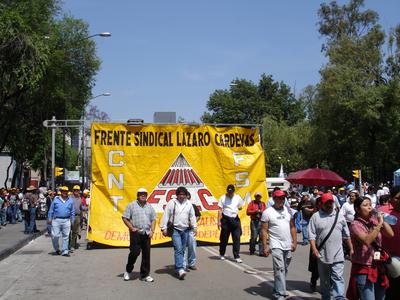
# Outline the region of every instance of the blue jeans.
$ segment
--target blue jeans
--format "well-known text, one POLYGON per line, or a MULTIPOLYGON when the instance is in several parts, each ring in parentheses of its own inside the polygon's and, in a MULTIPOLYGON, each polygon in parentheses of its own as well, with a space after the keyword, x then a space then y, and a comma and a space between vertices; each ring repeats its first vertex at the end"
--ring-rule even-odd
POLYGON ((176 271, 183 270, 184 268, 184 264, 183 266, 184 260, 185 250, 188 238, 189 233, 189 229, 182 231, 175 229, 174 229, 172 237, 173 247, 174 245, 174 251, 175 269, 176 271))
POLYGON ((188 248, 188 267, 195 266, 196 262, 196 247, 197 245, 196 238, 194 235, 194 234, 193 230, 190 230, 188 234, 187 246, 188 248))
POLYGON ((10 205, 7 210, 8 217, 11 224, 15 224, 16 222, 16 212, 17 206, 15 205, 10 205))
POLYGON ((307 244, 309 243, 309 239, 308 228, 309 220, 302 219, 301 223, 302 227, 303 243, 303 244, 307 244))
POLYGON ((6 209, 4 208, 0 208, 0 225, 6 225, 6 209))
POLYGON ((288 294, 286 290, 286 280, 289 266, 292 258, 292 254, 290 250, 284 250, 276 248, 271 250, 273 262, 274 278, 274 284, 273 295, 276 299, 285 298, 288 294))
POLYGON ((17 206, 17 210, 16 213, 18 222, 22 222, 23 218, 22 219, 22 214, 21 210, 19 206, 17 206))
POLYGON ((318 269, 320 277, 320 285, 322 297, 323 300, 331 300, 331 291, 334 300, 338 299, 345 300, 345 286, 343 274, 344 268, 344 262, 339 262, 331 264, 326 264, 318 260, 318 269))
POLYGON ((36 229, 36 208, 29 208, 29 224, 27 230, 28 233, 33 233, 36 229))
POLYGON ((71 220, 69 219, 53 219, 52 222, 52 241, 55 252, 59 250, 59 239, 61 235, 62 237, 62 254, 68 254, 69 252, 69 237, 71 226, 71 220))
POLYGON ((258 248, 260 256, 261 255, 263 255, 263 248, 261 238, 261 221, 259 220, 251 220, 250 227, 251 231, 250 244, 250 250, 249 248, 250 254, 253 254, 255 252, 256 248, 256 244, 258 243, 258 248))
POLYGON ((373 283, 367 279, 367 275, 356 275, 357 285, 361 300, 384 300, 385 298, 385 289, 381 286, 381 282, 380 278, 376 283, 373 283))

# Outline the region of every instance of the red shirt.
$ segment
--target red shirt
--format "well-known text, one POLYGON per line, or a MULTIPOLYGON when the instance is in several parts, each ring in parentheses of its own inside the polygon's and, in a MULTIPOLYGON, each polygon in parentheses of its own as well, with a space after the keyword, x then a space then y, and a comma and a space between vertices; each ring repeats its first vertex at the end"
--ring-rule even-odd
POLYGON ((260 220, 262 212, 266 209, 266 205, 265 203, 260 201, 258 202, 257 202, 254 200, 250 202, 247 208, 247 216, 248 214, 251 218, 251 220, 260 220), (257 213, 258 210, 261 210, 261 213, 257 213))
POLYGON ((383 234, 382 241, 382 248, 387 251, 393 256, 400 256, 400 211, 394 210, 393 206, 390 204, 388 205, 380 206, 379 209, 380 211, 393 215, 397 217, 398 221, 395 225, 391 225, 392 228, 395 235, 391 238, 385 237, 383 234))
POLYGON ((83 206, 87 206, 86 199, 87 198, 82 196, 81 198, 81 202, 83 206))

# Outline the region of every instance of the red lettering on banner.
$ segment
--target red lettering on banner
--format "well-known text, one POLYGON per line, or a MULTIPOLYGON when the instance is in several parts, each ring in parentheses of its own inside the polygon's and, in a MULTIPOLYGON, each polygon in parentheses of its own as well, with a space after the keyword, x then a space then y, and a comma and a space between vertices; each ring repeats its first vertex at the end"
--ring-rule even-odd
POLYGON ((106 240, 123 241, 129 241, 129 234, 128 232, 110 231, 106 231, 104 238, 106 240))
POLYGON ((166 201, 169 202, 172 198, 172 196, 176 194, 176 190, 169 190, 166 197, 166 201))
POLYGON ((201 202, 205 210, 217 210, 219 209, 218 204, 218 202, 213 202, 212 205, 208 204, 204 196, 206 195, 207 196, 212 197, 212 194, 206 189, 199 189, 198 191, 198 195, 201 202))
POLYGON ((164 195, 166 191, 164 190, 154 190, 150 196, 148 197, 147 201, 148 203, 152 203, 156 204, 159 203, 160 199, 160 198, 156 196, 164 196, 164 195))

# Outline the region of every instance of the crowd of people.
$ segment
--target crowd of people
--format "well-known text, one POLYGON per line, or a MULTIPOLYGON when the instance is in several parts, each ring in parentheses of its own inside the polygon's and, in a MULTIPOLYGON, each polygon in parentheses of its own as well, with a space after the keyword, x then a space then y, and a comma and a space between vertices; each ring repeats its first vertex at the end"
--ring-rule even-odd
MULTIPOLYGON (((395 186, 390 189, 382 185, 377 191, 371 186, 359 191, 350 185, 345 187, 334 187, 321 191, 316 188, 302 192, 294 191, 288 192, 275 188, 269 201, 265 203, 260 192, 256 192, 252 201, 248 204, 246 213, 250 218, 251 234, 249 244, 249 254, 265 257, 272 257, 274 276, 273 296, 277 299, 284 299, 288 296, 286 281, 292 256, 297 247, 297 234, 301 233, 303 246, 310 245, 309 269, 311 273, 310 286, 312 292, 316 291, 318 278, 320 282, 320 291, 323 299, 375 299, 396 299, 400 292, 400 277, 393 277, 385 266, 395 257, 400 257, 400 210, 400 186, 395 186), (344 272, 346 258, 351 262, 351 276, 347 291, 345 291, 344 272)), ((47 217, 48 229, 56 255, 68 256, 79 247, 80 229, 87 224, 87 212, 90 201, 88 189, 81 192, 80 186, 76 185, 70 190, 65 186, 60 187, 57 192, 49 191, 43 192, 32 186, 28 187, 24 193, 15 188, 0 190, 0 226, 25 221, 25 234, 31 234, 38 230, 35 222, 40 201, 44 198, 48 209, 47 217), (61 248, 59 242, 62 238, 61 248)), ((189 270, 197 270, 196 249, 197 224, 201 216, 199 209, 191 200, 190 194, 184 186, 176 188, 176 193, 166 205, 160 224, 163 235, 171 237, 174 250, 174 261, 177 277, 182 281, 189 270)), ((155 281, 150 275, 150 262, 151 240, 155 230, 156 214, 152 206, 147 203, 148 191, 141 187, 137 192, 137 198, 127 206, 121 218, 130 231, 130 249, 123 279, 130 280, 136 259, 142 254, 140 277, 143 281, 151 282, 155 281)), ((235 191, 235 185, 229 184, 218 202, 218 227, 220 231, 219 258, 224 261, 229 238, 233 241, 232 249, 234 261, 239 264, 243 262, 240 256, 240 240, 242 230, 239 212, 245 205, 244 201, 235 191)))
MULTIPOLYGON (((24 223, 24 234, 33 234, 39 232, 36 225, 36 220, 39 218, 48 220, 47 232, 53 238, 54 246, 61 233, 61 226, 57 225, 60 223, 59 206, 55 205, 60 199, 70 199, 74 204, 74 217, 69 230, 64 229, 63 236, 67 234, 68 240, 68 252, 72 251, 78 247, 77 239, 80 237, 80 231, 87 223, 87 212, 90 199, 89 196, 89 190, 80 191, 80 186, 75 185, 71 193, 66 186, 59 187, 56 191, 48 190, 44 188, 37 188, 33 185, 26 188, 25 192, 17 188, 4 189, 0 189, 0 228, 4 227, 10 224, 24 223)), ((65 218, 65 222, 70 222, 72 218, 65 218)), ((65 250, 63 254, 69 254, 65 250)))
MULTIPOLYGON (((302 245, 310 247, 309 268, 311 274, 310 287, 312 292, 316 291, 317 281, 320 280, 320 291, 323 299, 386 299, 395 299, 399 295, 400 277, 392 278, 385 268, 391 257, 400 257, 400 223, 396 222, 400 215, 400 187, 396 186, 389 190, 383 186, 377 191, 371 186, 360 192, 350 185, 345 187, 334 187, 321 191, 316 188, 302 192, 293 191, 289 193, 276 188, 267 204, 262 201, 262 195, 259 191, 254 194, 254 199, 247 205, 247 214, 250 218, 251 237, 249 243, 249 255, 271 256, 273 261, 274 281, 273 296, 277 299, 285 299, 288 295, 286 288, 286 281, 292 256, 297 247, 297 233, 302 233, 302 245), (344 271, 346 258, 351 262, 351 278, 346 292, 345 290, 344 271)), ((166 206, 160 225, 163 234, 172 238, 176 274, 180 281, 184 279, 189 269, 196 270, 196 241, 197 223, 201 215, 198 209, 190 200, 190 194, 185 187, 178 187, 176 194, 166 206)), ((137 194, 137 198, 127 206, 122 218, 130 233, 130 250, 123 279, 130 280, 133 267, 139 255, 143 252, 140 273, 141 280, 152 283, 155 279, 150 276, 150 241, 155 229, 156 219, 155 211, 147 201, 148 192, 142 187, 137 194)), ((219 253, 220 259, 224 261, 229 238, 233 241, 232 249, 234 261, 239 264, 243 262, 240 256, 240 238, 242 231, 239 212, 245 205, 244 201, 235 191, 234 185, 228 185, 225 194, 219 199, 218 224, 220 235, 219 253)))

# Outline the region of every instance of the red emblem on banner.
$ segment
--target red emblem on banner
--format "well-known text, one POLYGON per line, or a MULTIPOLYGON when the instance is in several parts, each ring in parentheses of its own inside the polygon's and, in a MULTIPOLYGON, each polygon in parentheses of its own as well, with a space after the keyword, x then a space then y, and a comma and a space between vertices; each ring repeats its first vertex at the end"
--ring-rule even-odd
POLYGON ((148 203, 151 203, 157 212, 162 212, 167 202, 172 199, 172 197, 175 193, 176 189, 180 186, 186 187, 191 195, 192 202, 198 206, 200 210, 218 210, 218 203, 215 198, 198 175, 185 158, 182 153, 180 153, 150 195, 148 199, 148 203))

